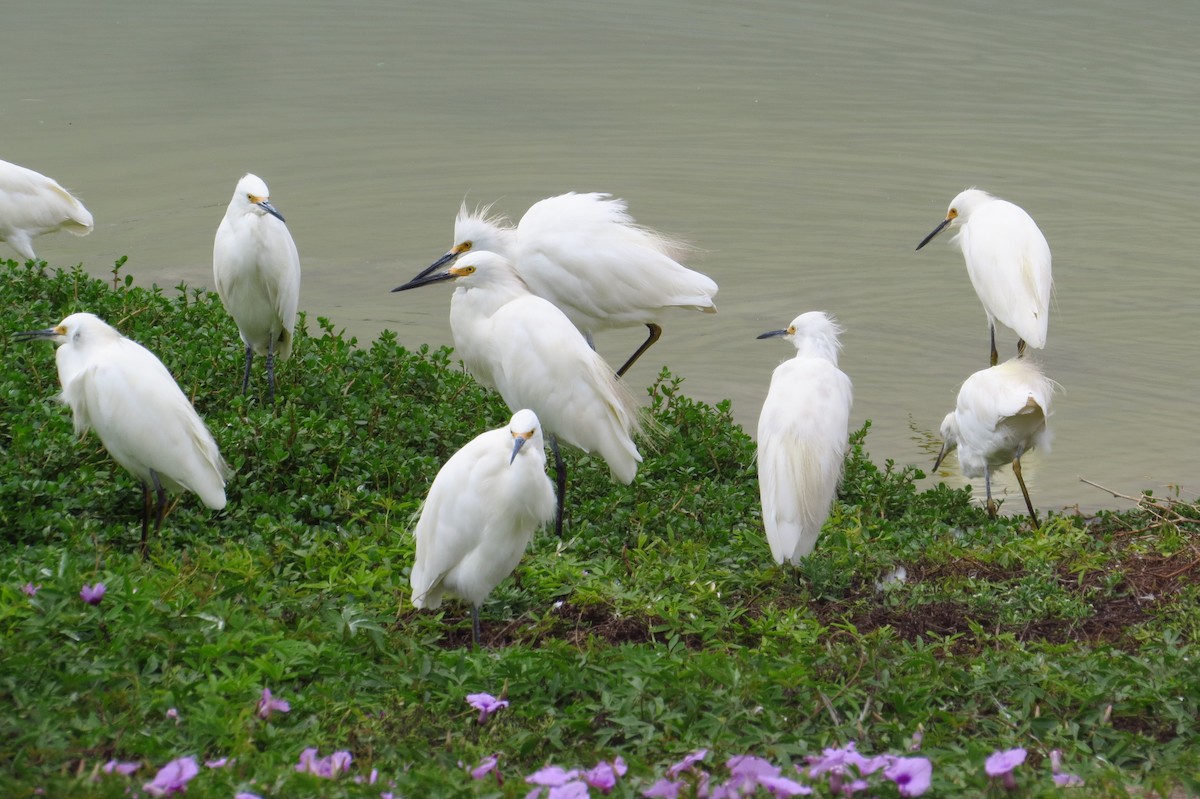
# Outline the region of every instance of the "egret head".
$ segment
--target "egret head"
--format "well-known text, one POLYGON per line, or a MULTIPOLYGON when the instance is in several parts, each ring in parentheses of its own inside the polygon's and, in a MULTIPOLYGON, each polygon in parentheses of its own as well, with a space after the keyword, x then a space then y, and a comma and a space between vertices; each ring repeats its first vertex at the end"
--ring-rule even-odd
POLYGON ((523 409, 516 412, 511 419, 508 428, 513 440, 513 447, 510 459, 510 465, 526 445, 531 443, 535 449, 543 449, 539 420, 534 412, 529 409, 523 409))
POLYGON ((823 312, 813 311, 797 316, 786 329, 769 331, 758 336, 758 339, 781 337, 791 340, 799 352, 829 358, 836 366, 841 346, 839 337, 843 330, 832 317, 823 312))
POLYGON ((946 456, 957 448, 958 442, 958 424, 956 416, 954 412, 949 412, 942 422, 940 430, 943 441, 943 445, 937 457, 933 466, 934 472, 938 469, 946 456))
POLYGON ((436 271, 428 269, 405 284, 394 289, 393 292, 406 290, 448 280, 454 280, 457 284, 469 287, 480 286, 510 284, 515 281, 528 290, 523 281, 507 258, 493 252, 481 250, 473 250, 458 258, 447 268, 436 271))
POLYGON ((285 221, 283 217, 269 201, 269 190, 265 182, 255 174, 247 173, 238 182, 230 207, 244 213, 255 213, 261 216, 269 214, 277 218, 281 221, 285 221))
POLYGON ((106 323, 91 313, 82 312, 73 314, 65 318, 56 326, 39 330, 19 332, 15 334, 16 340, 27 341, 43 339, 51 340, 58 344, 72 343, 78 345, 83 343, 94 333, 90 331, 110 331, 115 334, 114 330, 106 323))
POLYGON ((917 245, 916 250, 920 250, 930 241, 946 228, 955 229, 964 224, 975 209, 995 199, 992 195, 985 191, 974 188, 969 188, 959 193, 951 202, 946 213, 945 219, 917 245))
POLYGON ((455 220, 454 233, 454 244, 444 255, 416 276, 422 278, 449 264, 453 263, 461 256, 469 252, 480 250, 495 252, 507 256, 510 252, 513 234, 509 220, 503 215, 490 215, 491 205, 480 206, 471 212, 464 201, 455 220))

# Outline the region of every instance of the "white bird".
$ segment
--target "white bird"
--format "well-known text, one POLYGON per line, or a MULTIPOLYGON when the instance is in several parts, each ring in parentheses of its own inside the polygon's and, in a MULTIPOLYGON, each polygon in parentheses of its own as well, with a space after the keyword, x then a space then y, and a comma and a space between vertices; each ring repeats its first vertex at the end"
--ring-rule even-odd
POLYGON ((93 230, 93 217, 83 204, 53 179, 24 167, 0 160, 0 241, 5 241, 26 260, 37 260, 32 245, 32 238, 47 233, 64 230, 78 236, 85 236, 93 230))
POLYGON ((765 529, 774 559, 781 564, 787 561, 794 565, 813 550, 827 518, 841 478, 849 434, 849 418, 852 402, 852 385, 849 377, 838 368, 840 326, 823 312, 807 312, 795 318, 787 329, 767 332, 757 338, 784 337, 790 339, 798 349, 794 357, 780 364, 774 371, 759 419, 757 444, 760 491, 765 529))
POLYGON ((466 252, 484 250, 496 252, 512 262, 532 292, 554 303, 593 344, 595 333, 610 328, 646 325, 650 335, 617 372, 619 378, 662 334, 661 319, 667 309, 678 308, 714 313, 717 284, 706 276, 677 262, 685 247, 660 233, 635 224, 625 202, 602 193, 570 193, 541 200, 530 207, 514 229, 503 217, 488 217, 489 206, 470 213, 464 202, 455 221, 454 245, 447 253, 418 276, 422 277, 452 262, 466 252))
POLYGON ((298 252, 283 217, 269 201, 269 191, 264 181, 251 173, 240 179, 215 236, 213 259, 214 279, 221 301, 238 326, 241 338, 247 347, 242 393, 248 389, 252 360, 255 354, 265 356, 268 381, 268 401, 273 403, 275 391, 274 364, 290 358, 299 297, 301 275, 298 252))
POLYGON ((1051 254, 1047 241, 1030 215, 1018 206, 981 190, 972 188, 959 193, 951 202, 944 220, 917 245, 918 251, 946 227, 959 232, 951 241, 958 244, 964 256, 970 280, 987 313, 991 340, 990 363, 994 366, 999 361, 995 341, 995 322, 999 321, 1019 335, 1018 354, 1024 354, 1027 345, 1037 349, 1044 348, 1047 336, 1050 297, 1052 289, 1051 254))
POLYGON ((559 513, 556 528, 560 535, 566 471, 557 448, 556 437, 589 453, 598 453, 607 463, 615 479, 626 485, 633 481, 642 458, 632 438, 641 431, 640 412, 634 400, 601 356, 589 347, 583 336, 554 304, 532 293, 508 260, 494 252, 476 251, 462 256, 447 270, 415 278, 394 292, 454 279, 457 286, 451 300, 450 323, 456 351, 468 370, 482 385, 497 390, 512 411, 527 408, 534 410, 550 437, 558 479, 559 513))
POLYGON ((416 608, 439 608, 445 590, 471 603, 473 640, 479 644, 479 608, 497 585, 513 572, 535 531, 554 516, 556 503, 554 488, 546 473, 544 442, 537 415, 529 409, 517 410, 506 427, 486 431, 461 448, 445 463, 433 481, 415 529, 416 557, 411 573, 412 601, 416 608))
POLYGON ((56 327, 16 334, 21 340, 50 339, 60 345, 55 355, 62 392, 60 399, 72 409, 76 434, 81 436, 93 428, 112 458, 142 482, 144 499, 141 546, 145 552, 152 496, 156 503, 155 530, 157 534, 167 513, 166 492, 192 491, 209 507, 218 511, 227 505, 224 487, 229 471, 209 430, 160 360, 146 348, 129 339, 91 313, 77 313, 66 317, 56 327))
POLYGON ((954 411, 946 415, 940 428, 944 443, 934 465, 935 472, 947 454, 957 449, 961 471, 968 478, 985 477, 987 511, 994 518, 998 509, 992 499, 990 483, 993 469, 1011 462, 1032 520, 1037 525, 1037 517, 1021 472, 1020 457, 1034 447, 1047 452, 1052 438, 1046 421, 1052 413, 1051 403, 1056 383, 1044 375, 1039 365, 1027 359, 1018 357, 972 374, 961 386, 954 411))

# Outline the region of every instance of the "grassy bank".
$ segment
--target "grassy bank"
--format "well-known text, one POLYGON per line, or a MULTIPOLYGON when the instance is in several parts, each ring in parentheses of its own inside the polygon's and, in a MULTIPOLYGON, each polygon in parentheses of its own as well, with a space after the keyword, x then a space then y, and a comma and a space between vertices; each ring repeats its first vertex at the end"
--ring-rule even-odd
MULTIPOLYGON (((52 400, 59 390, 51 346, 0 341, 0 448, 0 794, 123 797, 180 755, 200 761, 188 796, 525 796, 528 776, 547 764, 588 768, 620 756, 628 766, 612 795, 638 797, 684 755, 707 747, 703 768, 722 781, 730 756, 756 754, 800 780, 790 765, 853 740, 862 753, 920 754, 933 762, 931 795, 1005 794, 983 771, 994 751, 1025 747, 1029 758, 1013 772, 1023 796, 1057 795, 1048 760, 1052 749, 1086 782, 1073 795, 1124 796, 1127 788, 1200 791, 1200 506, 1159 500, 1134 513, 1044 519, 1042 528, 988 519, 964 491, 915 489, 916 470, 869 460, 867 430, 855 434, 843 491, 815 554, 796 572, 772 566, 759 515, 752 440, 732 422, 728 406, 695 403, 680 380, 665 373, 645 398, 666 435, 643 449, 647 460, 632 487, 614 485, 603 462, 572 452, 567 535, 539 534, 516 572, 483 608, 485 648, 471 650, 469 614, 455 602, 434 613, 414 611, 408 597, 412 518, 440 465, 462 444, 510 416, 498 398, 479 389, 446 350, 406 351, 389 333, 361 348, 322 318, 298 333, 295 356, 280 368, 277 406, 264 406, 265 379, 256 369, 249 397, 239 395, 243 349, 216 296, 183 288, 146 291, 115 270, 113 282, 11 263, 0 267, 0 303, 8 332, 45 327, 76 310, 91 310, 159 355, 206 420, 233 469, 227 510, 215 515, 189 494, 178 503, 144 561, 138 557, 141 489, 92 436, 73 438, 69 411, 52 400), (353 763, 335 780, 297 771, 303 750, 351 752, 353 763), (465 697, 482 691, 510 702, 483 723, 465 697), (291 707, 262 719, 258 705, 264 687, 291 707), (496 753, 504 782, 467 771, 496 753), (98 606, 81 601, 79 588, 100 581, 108 590, 98 606), (132 777, 102 772, 110 760, 141 764, 132 777)), ((873 794, 896 796, 896 785, 876 779, 873 794)), ((821 795, 831 795, 828 783, 803 777, 821 795)))

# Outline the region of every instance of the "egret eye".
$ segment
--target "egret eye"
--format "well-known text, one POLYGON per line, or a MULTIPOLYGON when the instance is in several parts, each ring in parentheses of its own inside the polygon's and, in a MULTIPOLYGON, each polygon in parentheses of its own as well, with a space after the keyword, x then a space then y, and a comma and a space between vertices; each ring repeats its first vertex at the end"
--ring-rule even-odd
POLYGON ((954 208, 950 208, 947 214, 947 219, 952 220, 958 216, 958 211, 954 208))
POLYGON ((472 266, 465 266, 460 270, 462 274, 467 275, 472 274, 476 271, 476 267, 472 266))
POLYGON ((795 335, 797 329, 793 326, 789 326, 786 332, 790 335, 795 335))

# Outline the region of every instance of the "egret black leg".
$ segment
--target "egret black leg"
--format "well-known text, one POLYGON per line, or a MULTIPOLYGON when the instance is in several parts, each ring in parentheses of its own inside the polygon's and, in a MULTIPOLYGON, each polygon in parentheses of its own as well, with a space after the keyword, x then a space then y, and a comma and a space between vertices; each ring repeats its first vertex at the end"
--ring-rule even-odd
MULTIPOLYGON (((149 473, 152 482, 155 499, 155 521, 154 532, 158 537, 167 509, 167 495, 155 470, 151 469, 149 473)), ((141 542, 140 546, 141 554, 145 555, 148 543, 147 536, 151 502, 151 486, 143 483, 144 497, 144 509, 141 542)))
POLYGON ((565 500, 565 495, 567 484, 566 468, 564 463, 556 436, 551 433, 550 438, 550 447, 555 459, 557 495, 557 507, 555 528, 557 536, 561 538, 563 534, 563 527, 565 500))
POLYGON ((989 324, 990 336, 990 365, 993 366, 997 365, 998 361, 998 352, 995 340, 995 329, 994 324, 989 324))
POLYGON ((1039 522, 1021 472, 1020 453, 1018 453, 1012 464, 1013 471, 1017 479, 1029 512, 1030 516, 1035 528, 1040 527, 1039 522))
POLYGON ((998 511, 998 505, 993 501, 990 483, 991 477, 991 466, 985 466, 985 483, 986 505, 989 516, 993 519, 997 518, 998 511))
POLYGON ((274 338, 268 343, 268 352, 266 356, 266 367, 268 379, 268 403, 273 405, 275 394, 274 357, 274 338))
POLYGON ((247 344, 246 351, 245 366, 242 387, 242 393, 244 396, 247 392, 250 378, 252 361, 254 354, 253 349, 247 344))
POLYGON ((643 343, 616 372, 618 378, 623 376, 626 372, 640 357, 651 346, 661 337, 662 330, 659 325, 652 323, 647 323, 646 326, 649 330, 649 334, 647 338, 643 343))

